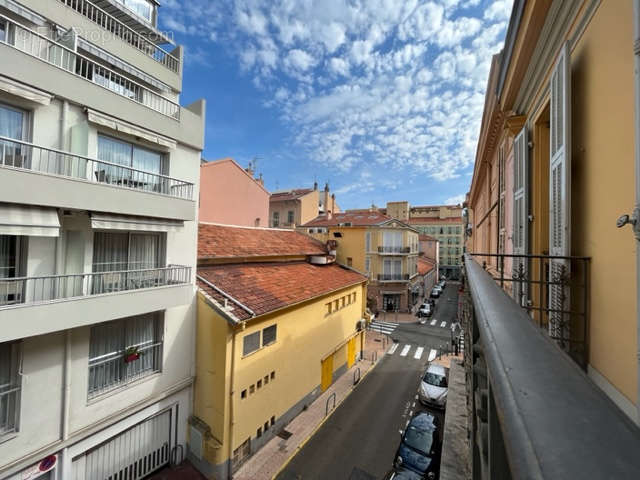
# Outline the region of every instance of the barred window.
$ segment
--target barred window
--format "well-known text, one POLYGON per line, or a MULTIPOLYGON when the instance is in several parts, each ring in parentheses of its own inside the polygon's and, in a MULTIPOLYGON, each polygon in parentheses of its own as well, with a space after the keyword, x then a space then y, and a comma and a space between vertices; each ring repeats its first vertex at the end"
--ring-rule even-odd
POLYGON ((18 431, 19 415, 19 402, 20 398, 21 382, 19 374, 21 357, 20 342, 6 342, 0 344, 0 439, 4 435, 18 431))
POLYGON ((159 312, 126 318, 99 324, 92 327, 90 335, 89 370, 88 397, 92 398, 154 373, 161 371, 163 350, 163 314, 159 312))
POLYGON ((245 335, 243 339, 243 356, 249 355, 251 353, 258 350, 260 347, 260 331, 247 335, 245 335))
POLYGON ((266 346, 271 344, 275 342, 276 340, 277 329, 277 325, 273 325, 262 330, 262 342, 263 346, 266 346))

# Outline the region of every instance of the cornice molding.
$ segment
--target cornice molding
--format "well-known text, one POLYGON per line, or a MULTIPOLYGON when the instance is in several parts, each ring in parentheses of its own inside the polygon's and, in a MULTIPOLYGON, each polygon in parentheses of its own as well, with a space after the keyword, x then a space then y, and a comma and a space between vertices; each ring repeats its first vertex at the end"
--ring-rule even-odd
POLYGON ((525 124, 527 119, 526 115, 513 115, 513 114, 506 117, 505 122, 505 130, 507 130, 511 136, 515 136, 521 131, 525 124))

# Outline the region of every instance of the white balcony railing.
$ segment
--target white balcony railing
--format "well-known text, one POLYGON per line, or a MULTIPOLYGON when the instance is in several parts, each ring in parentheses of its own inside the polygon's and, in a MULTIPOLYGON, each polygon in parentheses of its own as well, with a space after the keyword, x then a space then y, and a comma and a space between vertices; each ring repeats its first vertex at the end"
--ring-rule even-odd
POLYGON ((60 0, 63 4, 81 14, 133 47, 147 55, 171 71, 176 73, 180 73, 180 59, 155 44, 107 12, 88 0, 60 0))
POLYGON ((0 26, 4 25, 4 33, 0 37, 0 42, 14 48, 71 74, 93 83, 130 100, 176 120, 180 120, 180 105, 162 96, 148 88, 112 70, 81 54, 34 31, 27 28, 3 15, 0 15, 0 26))
POLYGON ((23 170, 35 171, 49 175, 79 179, 96 183, 107 184, 118 187, 155 193, 189 200, 193 199, 194 184, 155 173, 139 170, 131 167, 98 160, 71 153, 39 146, 22 141, 0 136, 0 167, 10 167, 23 170))
POLYGON ((131 270, 31 277, 11 278, 0 278, 0 310, 7 307, 40 304, 60 300, 92 296, 97 295, 184 284, 189 284, 191 276, 191 267, 172 265, 167 267, 148 269, 131 270))

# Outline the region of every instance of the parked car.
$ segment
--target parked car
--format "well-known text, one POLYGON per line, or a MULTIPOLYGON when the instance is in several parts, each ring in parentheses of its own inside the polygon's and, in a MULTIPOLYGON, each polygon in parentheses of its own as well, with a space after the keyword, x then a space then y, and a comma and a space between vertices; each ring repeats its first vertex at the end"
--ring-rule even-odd
POLYGON ((446 286, 446 282, 443 278, 443 280, 441 280, 438 284, 440 287, 444 289, 446 286))
POLYGON ((430 303, 429 303, 424 302, 420 307, 418 311, 418 317, 428 317, 432 315, 433 311, 430 303))
MULTIPOLYGON (((400 467, 400 468, 392 470, 385 475, 384 480, 423 480, 423 476, 411 470, 400 467)), ((436 478, 434 476, 426 478, 436 478)))
POLYGON ((441 289, 437 288, 439 287, 434 287, 431 292, 430 296, 433 298, 439 298, 439 297, 441 293, 441 289))
POLYGON ((423 404, 438 408, 445 408, 448 391, 447 373, 444 366, 436 364, 430 364, 427 369, 422 379, 419 391, 419 401, 423 404))
POLYGON ((438 473, 439 465, 440 446, 438 440, 439 423, 435 416, 430 413, 427 412, 419 414, 412 418, 402 436, 401 442, 396 453, 394 465, 397 469, 404 468, 417 473, 428 479, 435 479, 438 473))

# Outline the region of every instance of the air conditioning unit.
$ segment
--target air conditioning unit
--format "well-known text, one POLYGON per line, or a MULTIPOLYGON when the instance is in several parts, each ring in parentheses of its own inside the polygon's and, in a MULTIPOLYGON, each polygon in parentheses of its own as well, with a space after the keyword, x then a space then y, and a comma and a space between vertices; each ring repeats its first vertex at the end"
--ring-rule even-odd
POLYGON ((205 449, 205 444, 206 440, 211 434, 210 427, 202 420, 195 416, 191 416, 189 419, 189 450, 197 459, 202 459, 205 449))

